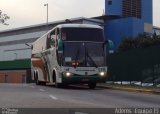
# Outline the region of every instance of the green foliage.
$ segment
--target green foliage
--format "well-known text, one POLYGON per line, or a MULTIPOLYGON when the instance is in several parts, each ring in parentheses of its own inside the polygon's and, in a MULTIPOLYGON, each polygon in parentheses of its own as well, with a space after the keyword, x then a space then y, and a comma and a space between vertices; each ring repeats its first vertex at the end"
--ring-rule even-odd
POLYGON ((9 19, 11 18, 6 14, 3 14, 1 10, 0 11, 0 24, 7 25, 9 25, 5 22, 9 19))
POLYGON ((136 38, 132 39, 134 38, 131 38, 127 37, 129 38, 124 38, 120 44, 118 50, 121 51, 126 51, 137 48, 145 48, 153 46, 160 45, 160 36, 158 36, 155 34, 152 35, 154 36, 144 35, 146 34, 142 34, 138 35, 136 38))
POLYGON ((128 38, 124 38, 119 46, 119 51, 125 51, 129 50, 133 48, 133 40, 131 38, 127 37, 128 38))

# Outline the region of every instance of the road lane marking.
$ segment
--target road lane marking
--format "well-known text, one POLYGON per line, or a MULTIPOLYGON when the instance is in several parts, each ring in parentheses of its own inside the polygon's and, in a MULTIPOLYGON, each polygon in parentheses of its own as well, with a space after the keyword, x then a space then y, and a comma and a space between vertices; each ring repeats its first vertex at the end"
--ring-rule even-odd
POLYGON ((48 96, 54 100, 57 100, 58 98, 52 95, 50 95, 48 96))
POLYGON ((46 90, 42 89, 38 89, 43 92, 46 90))
POLYGON ((76 114, 87 114, 89 113, 78 112, 73 113, 76 114))
POLYGON ((35 88, 35 86, 32 86, 30 87, 35 88))

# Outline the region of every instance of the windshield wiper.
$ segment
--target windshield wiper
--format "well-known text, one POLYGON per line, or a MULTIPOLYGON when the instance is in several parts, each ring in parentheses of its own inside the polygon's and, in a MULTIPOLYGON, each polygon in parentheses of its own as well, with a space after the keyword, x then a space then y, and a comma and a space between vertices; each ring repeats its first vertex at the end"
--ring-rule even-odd
POLYGON ((77 63, 79 54, 79 47, 76 52, 75 59, 75 69, 77 67, 77 63))
POLYGON ((87 49, 86 53, 87 51, 87 56, 91 61, 93 65, 97 68, 98 66, 97 65, 91 56, 89 54, 87 49))

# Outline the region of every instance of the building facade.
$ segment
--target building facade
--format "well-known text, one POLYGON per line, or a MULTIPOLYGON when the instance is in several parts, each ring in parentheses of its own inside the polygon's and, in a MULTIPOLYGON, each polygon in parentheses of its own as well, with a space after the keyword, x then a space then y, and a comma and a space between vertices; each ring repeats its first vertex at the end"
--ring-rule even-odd
POLYGON ((123 38, 130 37, 134 38, 135 37, 139 34, 147 33, 148 34, 152 34, 153 32, 153 21, 152 4, 152 0, 105 0, 105 15, 116 15, 120 17, 119 19, 110 20, 105 22, 105 29, 106 37, 114 42, 115 46, 115 49, 117 49, 120 42, 123 38))

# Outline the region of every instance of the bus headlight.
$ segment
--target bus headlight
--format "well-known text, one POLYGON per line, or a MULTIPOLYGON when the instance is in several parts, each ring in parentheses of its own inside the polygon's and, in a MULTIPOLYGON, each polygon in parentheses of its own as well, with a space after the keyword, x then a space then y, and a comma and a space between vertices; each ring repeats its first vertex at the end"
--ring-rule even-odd
POLYGON ((66 76, 68 77, 72 75, 71 74, 70 72, 66 72, 66 76))
POLYGON ((102 71, 98 74, 102 77, 106 76, 106 72, 102 71))
POLYGON ((69 77, 73 74, 69 72, 65 72, 64 75, 67 77, 69 77))

